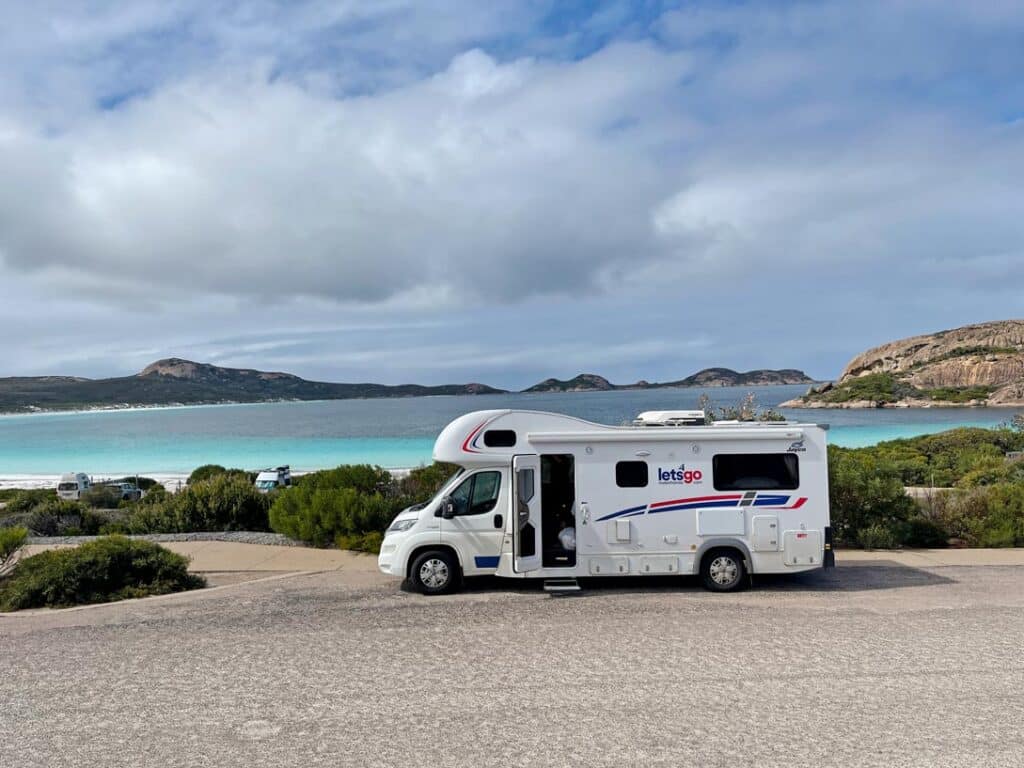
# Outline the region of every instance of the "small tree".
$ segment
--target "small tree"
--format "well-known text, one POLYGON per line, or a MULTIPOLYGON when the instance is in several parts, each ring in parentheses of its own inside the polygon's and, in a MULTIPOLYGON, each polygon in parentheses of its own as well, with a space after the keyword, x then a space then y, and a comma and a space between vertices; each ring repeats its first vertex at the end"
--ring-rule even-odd
POLYGON ((1024 413, 1017 413, 1012 419, 1010 423, 1010 427, 1015 431, 1020 432, 1024 432, 1024 413))

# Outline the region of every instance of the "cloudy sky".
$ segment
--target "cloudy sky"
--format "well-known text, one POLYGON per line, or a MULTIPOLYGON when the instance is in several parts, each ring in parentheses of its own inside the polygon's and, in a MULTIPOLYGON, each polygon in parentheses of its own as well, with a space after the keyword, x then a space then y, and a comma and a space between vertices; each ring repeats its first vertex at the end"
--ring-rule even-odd
POLYGON ((1024 10, 1015 0, 858 0, 802 3, 335 0, 44 2, 0 1, 0 375, 122 375, 166 355, 279 370, 327 380, 436 383, 478 380, 509 388, 592 370, 618 381, 675 379, 706 366, 803 368, 815 377, 833 377, 853 354, 884 340, 980 321, 1024 316, 1024 10))

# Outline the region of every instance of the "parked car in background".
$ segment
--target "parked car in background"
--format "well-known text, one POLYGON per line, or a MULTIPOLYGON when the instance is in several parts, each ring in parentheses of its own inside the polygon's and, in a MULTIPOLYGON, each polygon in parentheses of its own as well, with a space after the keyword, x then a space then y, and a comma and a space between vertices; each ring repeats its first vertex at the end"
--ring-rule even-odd
POLYGON ((76 501, 80 499, 81 495, 89 490, 92 486, 89 476, 84 473, 66 473, 61 476, 56 489, 57 496, 63 500, 76 501))
POLYGON ((113 492, 119 494, 121 500, 126 501, 139 501, 143 495, 141 490, 134 483, 128 482, 105 482, 94 485, 98 488, 101 487, 110 489, 113 492))
POLYGON ((291 487, 292 482, 290 466, 286 465, 280 467, 261 470, 258 474, 255 481, 255 486, 259 492, 266 493, 279 488, 291 487))

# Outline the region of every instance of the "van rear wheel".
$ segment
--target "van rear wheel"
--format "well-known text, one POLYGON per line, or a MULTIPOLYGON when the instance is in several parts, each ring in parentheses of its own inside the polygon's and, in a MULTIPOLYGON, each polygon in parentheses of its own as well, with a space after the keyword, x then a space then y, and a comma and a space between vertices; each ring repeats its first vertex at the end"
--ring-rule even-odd
POLYGON ((419 555, 414 562, 410 571, 410 579, 418 591, 426 595, 444 594, 453 590, 457 584, 459 575, 457 562, 449 552, 442 550, 430 550, 419 555))
POLYGON ((746 572, 743 555, 737 550, 729 548, 711 550, 702 559, 700 574, 704 585, 708 590, 718 592, 730 592, 742 589, 746 572))

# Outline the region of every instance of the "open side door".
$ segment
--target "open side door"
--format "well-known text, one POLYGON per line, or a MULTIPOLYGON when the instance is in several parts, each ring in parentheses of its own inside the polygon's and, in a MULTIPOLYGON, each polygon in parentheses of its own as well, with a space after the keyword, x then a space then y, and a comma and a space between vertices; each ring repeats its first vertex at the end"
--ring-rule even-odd
POLYGON ((513 458, 514 491, 513 502, 515 522, 513 529, 514 569, 518 574, 541 569, 541 524, 540 461, 538 455, 518 455, 513 458))

